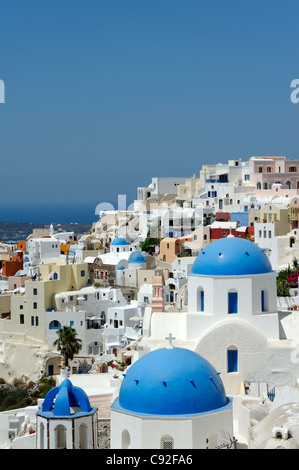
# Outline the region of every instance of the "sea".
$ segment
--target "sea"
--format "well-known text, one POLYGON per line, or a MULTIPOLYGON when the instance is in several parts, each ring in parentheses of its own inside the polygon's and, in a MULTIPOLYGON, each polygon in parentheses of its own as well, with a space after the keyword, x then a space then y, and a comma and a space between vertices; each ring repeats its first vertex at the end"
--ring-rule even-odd
POLYGON ((97 202, 86 203, 70 202, 64 203, 63 201, 59 203, 14 203, 0 203, 0 222, 23 222, 43 224, 67 224, 71 223, 86 224, 91 224, 99 219, 99 215, 96 212, 97 202))

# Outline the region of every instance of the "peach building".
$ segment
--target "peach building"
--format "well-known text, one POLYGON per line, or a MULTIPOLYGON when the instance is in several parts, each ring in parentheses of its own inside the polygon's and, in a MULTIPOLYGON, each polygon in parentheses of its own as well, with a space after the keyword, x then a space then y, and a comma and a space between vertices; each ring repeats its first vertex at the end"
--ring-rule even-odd
POLYGON ((299 186, 299 160, 290 159, 288 160, 284 157, 274 157, 271 156, 267 157, 251 157, 249 161, 250 173, 250 183, 254 185, 256 189, 256 194, 268 196, 275 195, 293 197, 298 194, 299 186))
POLYGON ((152 301, 152 308, 153 312, 163 312, 164 310, 164 294, 163 281, 163 277, 161 276, 154 276, 153 279, 152 301))
POLYGON ((288 210, 289 223, 290 225, 289 229, 292 230, 298 228, 299 210, 299 197, 294 197, 290 203, 288 210))
POLYGON ((160 248, 159 259, 168 263, 172 263, 177 257, 180 253, 181 248, 181 244, 192 241, 192 236, 191 234, 189 235, 176 238, 171 238, 167 237, 161 240, 160 244, 160 248))

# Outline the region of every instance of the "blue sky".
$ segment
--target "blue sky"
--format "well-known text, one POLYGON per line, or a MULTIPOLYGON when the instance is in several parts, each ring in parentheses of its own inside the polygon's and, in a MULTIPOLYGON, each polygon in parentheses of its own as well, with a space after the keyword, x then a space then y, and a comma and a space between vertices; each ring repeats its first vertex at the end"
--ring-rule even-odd
POLYGON ((136 196, 136 186, 147 186, 153 176, 197 176, 202 164, 224 162, 232 158, 246 159, 253 155, 284 155, 288 158, 298 158, 299 104, 292 104, 290 82, 299 76, 299 5, 297 1, 182 0, 0 0, 0 78, 5 82, 6 102, 0 106, 1 204, 68 203, 85 203, 94 206, 102 202, 116 202, 118 194, 126 194, 129 204, 136 196))

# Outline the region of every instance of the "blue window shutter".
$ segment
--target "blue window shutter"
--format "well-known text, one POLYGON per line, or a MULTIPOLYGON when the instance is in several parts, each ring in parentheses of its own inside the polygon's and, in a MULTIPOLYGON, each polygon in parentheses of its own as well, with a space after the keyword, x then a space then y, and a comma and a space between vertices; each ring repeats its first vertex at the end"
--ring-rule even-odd
POLYGON ((236 350, 228 350, 227 353, 228 373, 233 372, 238 372, 238 351, 236 350))
POLYGON ((229 292, 228 295, 228 313, 238 313, 238 293, 236 292, 229 292))
POLYGON ((201 310, 203 313, 204 309, 204 292, 202 289, 201 294, 201 310))

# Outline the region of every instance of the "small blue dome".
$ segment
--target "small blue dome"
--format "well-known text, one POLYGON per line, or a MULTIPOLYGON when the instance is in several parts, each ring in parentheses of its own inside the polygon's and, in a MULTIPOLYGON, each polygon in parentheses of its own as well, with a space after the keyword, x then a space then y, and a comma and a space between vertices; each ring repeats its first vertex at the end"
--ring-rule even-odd
POLYGON ((38 411, 38 414, 42 416, 49 416, 49 415, 57 417, 73 417, 78 414, 87 414, 94 412, 95 408, 92 408, 87 395, 81 388, 73 386, 69 379, 65 379, 60 385, 51 389, 46 396, 43 403, 42 409, 38 411))
POLYGON ((133 252, 129 260, 129 263, 146 263, 146 256, 143 254, 139 252, 133 252))
POLYGON ((119 270, 123 270, 126 268, 122 265, 121 265, 116 269, 119 270))
POLYGON ((209 362, 195 352, 182 348, 162 348, 149 353, 139 359, 129 368, 121 386, 118 399, 113 403, 112 408, 139 414, 154 415, 191 415, 211 411, 226 406, 230 401, 226 396, 222 381, 215 369, 209 362))
POLYGON ((127 245, 127 241, 123 238, 115 238, 111 243, 111 245, 115 246, 126 245, 127 245))
POLYGON ((243 238, 227 237, 212 242, 201 250, 193 264, 191 272, 193 274, 212 276, 218 276, 250 275, 272 273, 272 268, 271 263, 266 255, 255 243, 243 238))

